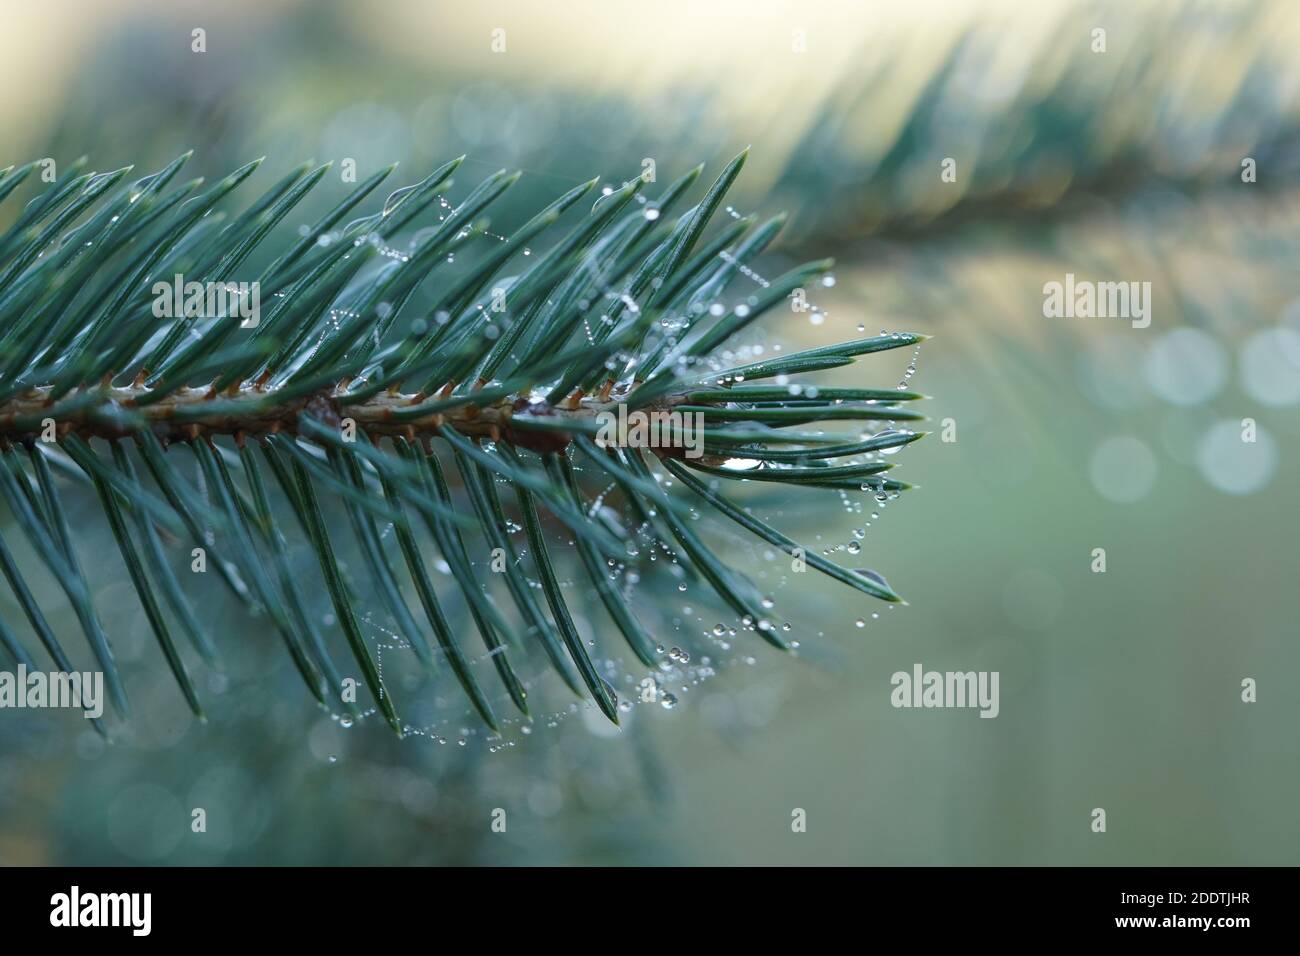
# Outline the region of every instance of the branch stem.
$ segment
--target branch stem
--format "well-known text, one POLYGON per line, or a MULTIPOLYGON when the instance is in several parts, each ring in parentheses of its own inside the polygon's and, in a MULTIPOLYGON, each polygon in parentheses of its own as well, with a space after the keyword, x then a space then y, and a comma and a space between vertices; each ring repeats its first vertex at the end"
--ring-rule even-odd
POLYGON ((137 383, 126 387, 101 386, 51 402, 49 388, 35 388, 0 405, 0 442, 19 443, 39 437, 52 419, 59 439, 71 432, 84 438, 120 439, 148 427, 161 441, 185 441, 222 434, 254 438, 277 433, 297 434, 299 418, 305 414, 327 425, 340 425, 352 418, 358 431, 376 440, 385 437, 404 437, 411 440, 437 435, 445 423, 465 435, 489 438, 541 453, 565 448, 572 439, 562 431, 512 427, 511 416, 524 407, 530 417, 554 417, 561 421, 590 422, 602 410, 616 410, 618 403, 593 397, 558 407, 510 396, 489 400, 480 405, 469 403, 417 418, 398 419, 397 412, 424 401, 422 395, 384 392, 342 407, 336 400, 333 387, 279 402, 274 391, 252 386, 219 393, 210 388, 181 388, 155 401, 137 401, 151 390, 137 383))

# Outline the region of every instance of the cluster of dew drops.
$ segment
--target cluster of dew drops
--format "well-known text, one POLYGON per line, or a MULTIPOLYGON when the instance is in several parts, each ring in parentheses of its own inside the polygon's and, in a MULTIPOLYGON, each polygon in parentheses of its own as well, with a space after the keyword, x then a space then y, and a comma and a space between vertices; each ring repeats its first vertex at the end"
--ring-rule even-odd
MULTIPOLYGON (((597 664, 611 684, 621 684, 617 694, 619 714, 627 715, 637 708, 672 710, 678 706, 680 697, 717 675, 714 658, 704 653, 695 661, 690 652, 677 645, 666 647, 662 644, 655 647, 658 664, 647 672, 623 672, 616 661, 608 659, 598 660, 597 664)), ((406 739, 422 738, 439 745, 465 748, 479 745, 488 755, 507 752, 540 729, 555 729, 577 717, 592 730, 609 732, 611 727, 590 702, 571 701, 562 709, 532 718, 498 714, 499 734, 460 717, 450 716, 423 726, 405 722, 402 729, 406 739)), ((334 724, 345 730, 361 724, 383 720, 376 707, 361 710, 357 715, 335 713, 330 716, 334 724)), ((335 765, 342 759, 336 752, 324 757, 327 765, 335 765)), ((383 645, 391 648, 409 649, 408 643, 383 645)), ((744 659, 751 665, 757 662, 752 656, 744 659)), ((717 632, 728 633, 720 624, 717 632)), ((688 616, 693 610, 688 607, 683 610, 688 616)), ((733 637, 736 632, 733 627, 729 632, 733 637)))
MULTIPOLYGON (((846 514, 852 517, 854 525, 849 539, 822 550, 824 556, 831 557, 840 552, 856 557, 863 552, 863 544, 875 522, 879 521, 889 504, 900 496, 900 491, 887 489, 879 479, 868 478, 860 486, 860 490, 869 494, 869 512, 862 500, 853 498, 846 490, 838 492, 846 514)), ((860 436, 861 440, 911 435, 910 430, 898 428, 895 421, 886 421, 875 431, 864 430, 860 436)), ((917 371, 921 344, 917 343, 897 386, 899 391, 908 390, 917 371)), ((893 445, 862 456, 863 463, 879 462, 899 452, 905 445, 893 445)), ((855 627, 860 629, 866 626, 866 618, 859 617, 854 620, 855 627)), ((879 620, 879 611, 873 611, 870 616, 872 620, 879 620)), ((884 329, 880 329, 881 336, 892 334, 884 329)), ((887 609, 892 611, 897 605, 886 604, 887 609)), ((865 328, 859 325, 859 332, 865 328)))

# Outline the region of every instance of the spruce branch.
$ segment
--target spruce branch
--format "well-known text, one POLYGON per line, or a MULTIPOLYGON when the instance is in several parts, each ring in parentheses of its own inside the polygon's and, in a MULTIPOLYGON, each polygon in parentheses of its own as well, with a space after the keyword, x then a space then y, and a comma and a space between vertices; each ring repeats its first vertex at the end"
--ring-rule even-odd
MULTIPOLYGON (((217 664, 223 640, 203 626, 184 574, 211 564, 230 593, 278 634, 309 693, 323 706, 361 713, 346 676, 356 672, 382 718, 399 734, 406 728, 363 626, 380 613, 431 678, 446 670, 489 729, 500 727, 497 706, 443 605, 450 588, 459 595, 511 708, 530 713, 522 665, 538 653, 564 684, 618 723, 619 695, 579 632, 562 585, 566 571, 584 575, 638 662, 655 665, 655 637, 608 569, 638 566, 636 536, 649 536, 766 642, 785 649, 751 582, 714 552, 685 516, 701 505, 859 592, 888 602, 901 600, 876 572, 844 568, 809 551, 718 490, 723 482, 779 482, 800 496, 824 488, 888 494, 910 487, 885 475, 895 463, 878 458, 921 437, 897 426, 922 417, 908 406, 923 396, 905 389, 823 388, 791 377, 850 364, 859 356, 917 345, 925 336, 897 332, 733 365, 747 329, 831 269, 829 259, 796 268, 727 306, 722 297, 777 236, 784 220, 732 219, 709 234, 711 222, 748 154, 733 159, 692 208, 669 216, 702 175, 698 166, 650 199, 640 176, 585 202, 598 180, 577 185, 504 237, 487 232, 486 214, 520 177, 501 170, 450 202, 462 157, 391 193, 377 212, 355 215, 394 167, 361 182, 277 256, 265 247, 330 168, 303 163, 233 217, 223 207, 261 163, 250 163, 206 190, 201 180, 170 186, 189 155, 123 187, 129 169, 100 174, 74 170, 23 208, 0 239, 0 493, 12 522, 0 529, 0 568, 33 636, 61 671, 73 666, 4 537, 20 533, 63 589, 122 716, 128 695, 94 598, 62 500, 76 484, 94 492, 164 660, 191 710, 203 714, 196 671, 217 664), (609 424, 632 411, 666 422, 657 447, 607 437, 609 424), (338 659, 310 604, 313 593, 328 599, 351 660, 338 659), (473 554, 489 548, 514 610, 499 605, 473 554), (875 435, 825 433, 821 422, 881 422, 875 435), (652 465, 681 481, 692 498, 665 490, 652 465), (309 553, 320 576, 307 583, 294 557, 309 553), (584 487, 589 473, 613 483, 615 496, 584 487), (436 584, 428 569, 438 560, 452 584, 436 584), (341 546, 360 552, 360 563, 343 560, 341 546), (684 430, 699 421, 694 449, 684 430)), ((1 625, 0 646, 15 661, 34 663, 28 632, 1 625)), ((27 179, 32 165, 0 172, 0 202, 27 179)))

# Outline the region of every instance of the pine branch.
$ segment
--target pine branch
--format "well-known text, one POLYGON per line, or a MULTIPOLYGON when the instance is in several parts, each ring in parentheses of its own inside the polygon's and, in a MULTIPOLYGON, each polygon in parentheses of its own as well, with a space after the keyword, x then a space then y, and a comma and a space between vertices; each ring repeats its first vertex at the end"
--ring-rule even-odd
MULTIPOLYGON (((570 190, 484 253, 486 212, 519 178, 503 171, 487 178, 454 205, 448 199, 461 159, 390 195, 379 211, 344 222, 392 172, 391 166, 361 183, 276 258, 262 247, 325 176, 328 166, 296 168, 235 217, 220 208, 259 165, 248 164, 205 191, 200 180, 168 189, 189 154, 122 189, 127 171, 70 174, 24 207, 0 241, 0 490, 16 527, 64 590, 122 716, 128 697, 92 594, 62 502, 69 489, 50 466, 95 491, 147 621, 191 710, 203 713, 194 669, 213 665, 222 642, 209 635, 175 565, 211 563, 233 596, 277 631, 308 691, 322 705, 360 712, 307 602, 313 590, 328 596, 355 667, 382 717, 400 734, 405 727, 364 631, 370 595, 428 675, 447 667, 482 720, 495 731, 500 720, 426 568, 440 555, 511 704, 528 715, 522 662, 538 651, 566 684, 617 723, 620 701, 574 624, 556 558, 587 577, 610 619, 642 665, 655 664, 655 640, 608 569, 635 565, 632 529, 677 541, 680 566, 707 583, 750 631, 784 649, 748 580, 715 555, 684 519, 687 503, 664 489, 642 456, 658 461, 704 505, 792 555, 799 545, 716 490, 719 481, 777 481, 804 495, 814 488, 858 489, 880 494, 909 487, 881 475, 894 465, 875 456, 921 437, 894 426, 921 418, 906 406, 922 396, 904 389, 818 388, 792 375, 848 365, 859 355, 918 345, 924 336, 898 332, 729 367, 714 354, 743 340, 747 328, 831 268, 828 260, 799 267, 725 309, 721 297, 778 234, 784 220, 733 219, 708 237, 711 220, 746 160, 742 152, 694 205, 672 221, 668 214, 696 183, 701 166, 649 199, 639 177, 582 206, 596 179, 570 190), (625 434, 608 441, 610 424, 633 411, 665 421, 664 443, 643 450, 625 434), (573 456, 613 481, 626 522, 598 512, 573 456), (516 612, 502 613, 470 554, 491 548, 516 612), (876 436, 835 435, 801 427, 837 420, 887 423, 876 436), (348 536, 330 521, 338 501, 368 583, 351 572, 336 550, 348 536), (305 586, 292 558, 312 554, 321 586, 305 586), (187 449, 202 485, 187 481, 176 466, 177 446, 187 449), (558 549, 552 522, 562 526, 578 560, 558 549), (189 664, 175 635, 183 635, 200 659, 189 664), (734 458, 758 460, 757 470, 728 467, 734 458), (497 487, 510 487, 516 523, 497 487), (532 246, 566 228, 536 256, 532 246)), ((60 670, 72 667, 19 565, 0 536, 0 566, 34 636, 60 670)), ((877 573, 843 568, 809 551, 811 566, 873 598, 900 600, 877 573)), ((17 662, 36 661, 25 635, 4 625, 0 645, 17 662)), ((28 177, 28 166, 0 172, 0 201, 28 177)))

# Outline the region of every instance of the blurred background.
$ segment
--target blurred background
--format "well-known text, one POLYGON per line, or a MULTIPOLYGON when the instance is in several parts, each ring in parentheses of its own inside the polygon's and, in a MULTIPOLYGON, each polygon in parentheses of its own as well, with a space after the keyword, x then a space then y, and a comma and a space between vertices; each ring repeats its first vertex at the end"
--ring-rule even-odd
MULTIPOLYGON (((429 732, 400 741, 375 720, 348 727, 314 708, 270 632, 234 608, 212 605, 227 668, 207 681, 208 725, 193 723, 168 679, 124 573, 83 538, 85 563, 103 569, 97 602, 125 663, 137 714, 106 747, 78 716, 0 712, 0 863, 519 864, 1294 864, 1300 860, 1300 637, 1291 587, 1300 568, 1300 191, 1300 8, 1290 2, 770 2, 551 2, 56 0, 0 3, 0 167, 44 157, 150 171, 193 147, 186 175, 216 176, 262 155, 261 189, 304 159, 356 161, 359 179, 396 160, 393 189, 466 152, 462 190, 499 167, 525 171, 499 216, 503 231, 564 190, 596 175, 616 185, 654 161, 660 184, 705 160, 710 177, 741 147, 753 145, 729 212, 792 217, 759 273, 830 254, 838 265, 811 313, 773 312, 751 338, 798 349, 889 329, 932 333, 917 356, 889 351, 823 377, 827 383, 890 387, 914 358, 932 435, 899 454, 897 476, 921 486, 880 507, 870 496, 748 494, 745 499, 799 541, 880 570, 910 603, 890 610, 816 575, 793 576, 733 526, 709 525, 709 540, 770 593, 801 649, 789 660, 750 634, 714 634, 718 610, 648 579, 637 603, 665 643, 691 649, 691 662, 658 675, 679 703, 635 706, 618 733, 547 685, 551 713, 487 740, 452 691, 429 701, 429 732), (1001 715, 891 708, 889 675, 919 662, 928 669, 1000 671, 1001 715), (1152 322, 1043 316, 1043 285, 1066 277, 1152 283, 1152 322), (208 833, 190 832, 191 808, 207 809, 208 833), (493 809, 507 809, 507 833, 490 832, 493 809), (1258 702, 1242 703, 1242 679, 1258 681, 1258 702), (807 833, 791 832, 792 809, 807 811, 807 833), (1089 828, 1096 807, 1107 810, 1107 833, 1089 828)), ((345 184, 327 179, 285 233, 344 195, 345 184)), ((614 656, 622 654, 599 610, 579 625, 614 656)), ((0 588, 0 612, 19 629, 22 612, 0 588)), ((74 522, 103 523, 86 496, 74 522)))

